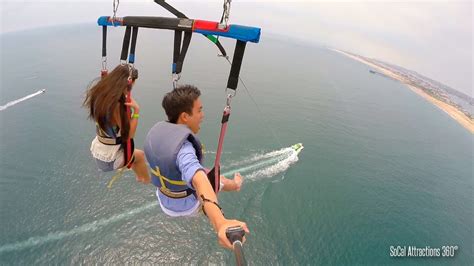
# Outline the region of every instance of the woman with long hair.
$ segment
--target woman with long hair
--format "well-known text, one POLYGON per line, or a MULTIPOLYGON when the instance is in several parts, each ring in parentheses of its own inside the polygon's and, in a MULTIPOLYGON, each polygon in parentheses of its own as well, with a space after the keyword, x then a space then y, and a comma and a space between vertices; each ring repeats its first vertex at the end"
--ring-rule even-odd
POLYGON ((140 108, 137 102, 132 97, 128 102, 127 99, 129 85, 128 81, 130 76, 132 81, 131 86, 135 85, 135 81, 138 77, 138 71, 127 65, 119 65, 111 72, 102 78, 87 90, 86 96, 83 105, 89 109, 89 118, 96 122, 96 129, 97 135, 92 142, 91 147, 92 156, 94 157, 100 171, 111 171, 119 169, 123 167, 131 167, 137 176, 137 181, 144 183, 149 183, 150 179, 143 151, 138 149, 134 149, 133 145, 129 146, 131 158, 126 159, 126 144, 129 139, 133 144, 133 138, 135 134, 138 123, 140 108), (127 115, 127 105, 132 110, 131 115, 127 115))

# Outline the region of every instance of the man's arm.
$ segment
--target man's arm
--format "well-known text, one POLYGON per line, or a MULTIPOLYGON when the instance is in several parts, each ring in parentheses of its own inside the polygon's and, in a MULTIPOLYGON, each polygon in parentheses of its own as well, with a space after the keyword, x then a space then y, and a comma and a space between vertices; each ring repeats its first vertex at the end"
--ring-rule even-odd
POLYGON ((212 225, 218 236, 219 242, 222 246, 232 249, 232 245, 228 240, 225 234, 226 228, 234 226, 242 226, 247 233, 249 232, 245 223, 235 220, 229 220, 224 217, 218 206, 211 202, 217 202, 217 197, 200 162, 198 161, 194 147, 189 141, 185 141, 179 151, 177 157, 177 168, 181 171, 183 180, 187 182, 189 187, 195 189, 198 200, 200 200, 207 215, 212 225), (207 200, 203 200, 202 197, 203 196, 207 200))
POLYGON ((192 184, 196 191, 198 199, 200 200, 203 205, 203 208, 207 215, 209 219, 211 224, 216 232, 218 236, 219 243, 223 246, 227 248, 232 249, 232 245, 227 238, 225 232, 228 227, 236 226, 240 226, 244 229, 247 234, 249 231, 246 224, 237 220, 229 220, 224 217, 221 211, 218 206, 212 203, 213 202, 217 202, 217 197, 204 171, 198 170, 193 177, 192 184), (202 200, 202 196, 206 199, 210 200, 212 202, 202 200))

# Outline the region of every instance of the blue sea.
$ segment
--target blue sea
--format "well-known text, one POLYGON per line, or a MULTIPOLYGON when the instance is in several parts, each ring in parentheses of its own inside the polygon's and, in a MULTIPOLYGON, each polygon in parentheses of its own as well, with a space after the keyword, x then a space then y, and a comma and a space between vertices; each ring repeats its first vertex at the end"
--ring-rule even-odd
MULTIPOLYGON (((232 103, 232 109, 222 162, 222 171, 230 177, 238 170, 245 177, 241 192, 220 193, 220 202, 227 217, 246 221, 250 230, 244 248, 246 260, 253 265, 473 265, 473 135, 442 111, 398 82, 369 73, 369 67, 321 46, 293 41, 263 33, 261 43, 248 43, 241 73, 242 80, 232 103), (392 257, 390 247, 453 248, 453 257, 392 257), (300 141, 305 149, 297 156, 287 148, 300 141)), ((1 82, 0 89, 0 265, 136 264, 234 264, 234 253, 220 247, 211 226, 204 216, 175 219, 165 216, 157 205, 154 186, 137 183, 132 172, 127 172, 108 190, 107 185, 113 174, 98 172, 88 150, 95 133, 94 123, 87 119, 87 110, 81 107, 87 87, 99 74, 101 63, 101 28, 90 23, 30 30, 0 35, 1 82), (20 101, 42 89, 47 91, 20 101)), ((158 121, 166 119, 160 103, 163 95, 172 88, 171 69, 173 32, 140 29, 135 63, 140 75, 132 93, 141 106, 140 122, 135 144, 140 149, 149 129, 158 121)), ((206 167, 213 164, 225 98, 225 88, 230 67, 227 61, 220 57, 215 46, 202 36, 194 35, 186 58, 180 83, 194 84, 201 89, 205 115, 200 137, 206 146, 206 167)), ((109 31, 108 64, 110 70, 119 63, 124 28, 109 31)), ((234 41, 221 39, 228 52, 232 54, 234 41)))

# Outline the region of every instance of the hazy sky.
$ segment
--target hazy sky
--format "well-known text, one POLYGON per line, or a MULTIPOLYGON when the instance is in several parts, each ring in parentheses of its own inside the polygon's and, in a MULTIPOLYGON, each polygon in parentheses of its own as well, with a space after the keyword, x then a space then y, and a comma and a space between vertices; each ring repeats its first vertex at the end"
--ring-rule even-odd
MULTIPOLYGON (((256 0, 250 1, 232 0, 230 22, 238 24, 262 27, 262 34, 273 33, 304 41, 327 45, 396 64, 418 72, 433 79, 473 96, 473 41, 472 37, 473 13, 472 1, 459 2, 455 1, 347 1, 342 2, 330 1, 282 1, 256 0)), ((1 20, 0 27, 2 33, 52 25, 95 22, 100 15, 112 15, 112 0, 81 1, 73 0, 49 1, 12 1, 0 0, 1 20)), ((222 10, 222 0, 195 1, 167 0, 175 7, 192 18, 219 20, 222 10)), ((121 0, 118 16, 136 15, 155 16, 171 16, 151 0, 121 0)))

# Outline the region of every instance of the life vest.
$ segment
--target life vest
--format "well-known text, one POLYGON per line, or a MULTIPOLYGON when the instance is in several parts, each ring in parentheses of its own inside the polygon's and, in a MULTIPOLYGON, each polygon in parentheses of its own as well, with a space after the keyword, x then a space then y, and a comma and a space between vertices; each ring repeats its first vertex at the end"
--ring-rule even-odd
POLYGON ((153 126, 146 136, 144 150, 146 158, 150 166, 152 175, 151 178, 152 183, 159 188, 162 193, 171 198, 183 198, 195 193, 193 189, 189 188, 186 183, 182 178, 181 173, 176 164, 177 156, 179 151, 186 140, 190 141, 196 151, 196 156, 201 164, 203 159, 202 147, 201 143, 196 135, 185 125, 171 123, 162 121, 153 126))

